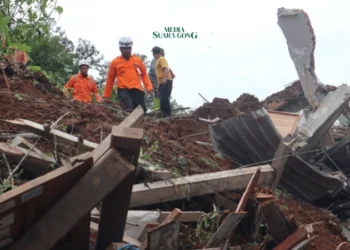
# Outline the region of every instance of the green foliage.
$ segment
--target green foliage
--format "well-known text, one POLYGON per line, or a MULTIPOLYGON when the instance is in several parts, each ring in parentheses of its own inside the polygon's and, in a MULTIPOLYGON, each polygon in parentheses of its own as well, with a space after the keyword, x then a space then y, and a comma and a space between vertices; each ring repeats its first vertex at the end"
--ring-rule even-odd
POLYGON ((9 34, 13 43, 26 43, 39 38, 45 36, 49 35, 51 27, 55 24, 55 20, 52 16, 55 14, 61 15, 63 11, 63 8, 57 5, 58 0, 0 0, 0 15, 3 16, 9 17, 8 30, 9 34))
POLYGON ((148 70, 150 66, 150 60, 148 60, 148 57, 146 55, 138 53, 134 53, 134 55, 140 57, 146 68, 146 70, 148 70))
POLYGON ((68 39, 64 31, 59 28, 49 36, 43 37, 40 39, 32 42, 32 49, 30 54, 32 59, 31 64, 38 65, 45 71, 50 81, 54 82, 59 86, 63 86, 67 81, 71 75, 73 71, 74 65, 74 59, 75 55, 73 50, 74 46, 72 42, 68 39))

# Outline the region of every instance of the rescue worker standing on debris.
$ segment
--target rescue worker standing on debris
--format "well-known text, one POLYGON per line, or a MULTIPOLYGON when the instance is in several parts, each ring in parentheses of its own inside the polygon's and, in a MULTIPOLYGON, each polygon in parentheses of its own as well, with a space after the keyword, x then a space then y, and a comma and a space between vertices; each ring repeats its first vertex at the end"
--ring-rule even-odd
POLYGON ((116 77, 117 79, 117 94, 118 100, 122 102, 125 106, 127 112, 130 112, 138 106, 141 105, 146 114, 147 110, 145 103, 145 93, 142 88, 141 79, 149 95, 153 96, 153 88, 150 80, 147 73, 146 68, 140 57, 131 54, 133 43, 130 37, 122 37, 119 41, 119 47, 122 55, 116 58, 111 62, 107 78, 106 86, 104 91, 103 98, 110 98, 114 83, 116 77))
POLYGON ((148 74, 153 86, 154 92, 154 98, 153 102, 154 110, 159 110, 160 106, 160 102, 158 90, 158 84, 157 79, 156 72, 155 68, 157 59, 155 58, 153 58, 151 62, 150 68, 148 74))
POLYGON ((166 60, 161 54, 162 54, 162 50, 161 48, 156 46, 152 49, 153 55, 157 60, 156 63, 156 71, 157 79, 159 86, 160 107, 163 114, 163 117, 167 117, 171 116, 171 111, 170 98, 172 90, 173 81, 170 73, 168 64, 166 60))
POLYGON ((68 96, 69 92, 69 90, 72 90, 72 98, 77 101, 82 102, 86 102, 91 103, 92 101, 91 94, 93 94, 94 95, 97 102, 101 102, 101 97, 100 97, 96 83, 92 77, 88 75, 88 73, 89 65, 87 61, 83 60, 79 61, 79 67, 80 73, 72 76, 65 86, 63 91, 66 96, 68 96))

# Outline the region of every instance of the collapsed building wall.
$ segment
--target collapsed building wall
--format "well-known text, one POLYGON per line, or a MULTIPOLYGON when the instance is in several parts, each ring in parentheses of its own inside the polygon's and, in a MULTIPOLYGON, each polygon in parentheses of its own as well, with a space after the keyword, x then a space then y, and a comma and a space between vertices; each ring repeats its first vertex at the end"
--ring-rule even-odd
POLYGON ((315 93, 317 89, 317 77, 315 73, 315 62, 314 58, 315 42, 316 38, 308 15, 303 10, 297 9, 293 9, 279 8, 277 13, 278 19, 278 23, 287 41, 289 53, 293 61, 303 89, 303 91, 310 104, 314 107, 317 105, 318 101, 315 93))

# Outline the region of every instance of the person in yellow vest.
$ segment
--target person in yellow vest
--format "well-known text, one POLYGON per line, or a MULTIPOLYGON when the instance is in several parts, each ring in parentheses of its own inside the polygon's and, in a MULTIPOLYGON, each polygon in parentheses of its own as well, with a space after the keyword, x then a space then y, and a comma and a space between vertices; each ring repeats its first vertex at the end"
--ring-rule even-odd
POLYGON ((157 46, 152 49, 153 56, 157 59, 156 64, 156 71, 157 79, 159 86, 160 107, 163 114, 163 117, 167 117, 171 116, 171 111, 170 98, 172 90, 172 85, 173 83, 169 68, 168 62, 167 61, 162 55, 162 49, 157 46))

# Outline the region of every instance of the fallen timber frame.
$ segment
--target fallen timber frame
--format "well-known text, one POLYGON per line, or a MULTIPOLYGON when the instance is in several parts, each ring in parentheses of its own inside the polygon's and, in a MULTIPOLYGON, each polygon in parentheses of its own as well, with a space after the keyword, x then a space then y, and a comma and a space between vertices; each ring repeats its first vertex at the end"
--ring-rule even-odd
MULTIPOLYGON (((87 246, 88 236, 87 218, 90 218, 90 212, 97 204, 103 200, 102 205, 101 218, 99 226, 99 233, 96 244, 96 250, 105 249, 113 242, 117 242, 123 239, 124 231, 135 175, 135 167, 129 163, 131 162, 136 166, 143 134, 143 130, 135 128, 135 126, 140 126, 144 115, 142 108, 138 107, 118 126, 114 126, 110 135, 99 145, 95 149, 92 154, 91 161, 92 168, 65 194, 48 210, 39 218, 37 222, 28 229, 9 249, 50 249, 53 247, 70 232, 73 234, 73 243, 76 249, 83 250, 87 246)), ((45 136, 53 132, 48 126, 41 125, 45 136)), ((82 138, 79 139, 81 147, 82 138)))
POLYGON ((97 144, 87 140, 82 140, 78 137, 69 134, 58 130, 56 129, 50 129, 49 127, 36 123, 35 122, 23 119, 15 119, 13 120, 0 120, 4 123, 14 125, 21 128, 23 130, 45 137, 52 137, 54 141, 56 138, 57 142, 59 142, 71 145, 76 147, 80 147, 81 150, 86 151, 90 151, 94 149, 99 145, 97 144))
MULTIPOLYGON (((205 174, 194 175, 180 178, 171 179, 168 181, 159 181, 147 184, 150 186, 148 187, 143 184, 137 184, 133 186, 133 191, 131 199, 130 207, 133 208, 145 205, 149 205, 196 196, 240 189, 245 189, 250 179, 257 169, 259 167, 249 167, 251 168, 246 168, 223 171, 205 174)), ((275 171, 269 164, 261 166, 261 175, 259 179, 258 185, 269 186, 272 184, 275 176, 275 171)))
POLYGON ((133 166, 121 157, 119 153, 114 149, 110 149, 79 181, 38 220, 37 223, 27 230, 9 249, 14 250, 19 249, 23 250, 28 249, 50 249, 93 209, 103 198, 122 182, 124 178, 134 170, 133 166))
POLYGON ((0 248, 5 247, 13 242, 16 242, 19 236, 24 233, 26 229, 31 227, 36 220, 62 196, 92 167, 93 161, 92 154, 90 152, 77 156, 72 159, 72 164, 66 165, 52 171, 47 174, 30 181, 1 195, 0 196, 0 221, 4 222, 5 218, 12 217, 12 220, 8 220, 7 226, 2 222, 1 229, 6 231, 8 228, 9 235, 0 235, 1 239, 0 248))

